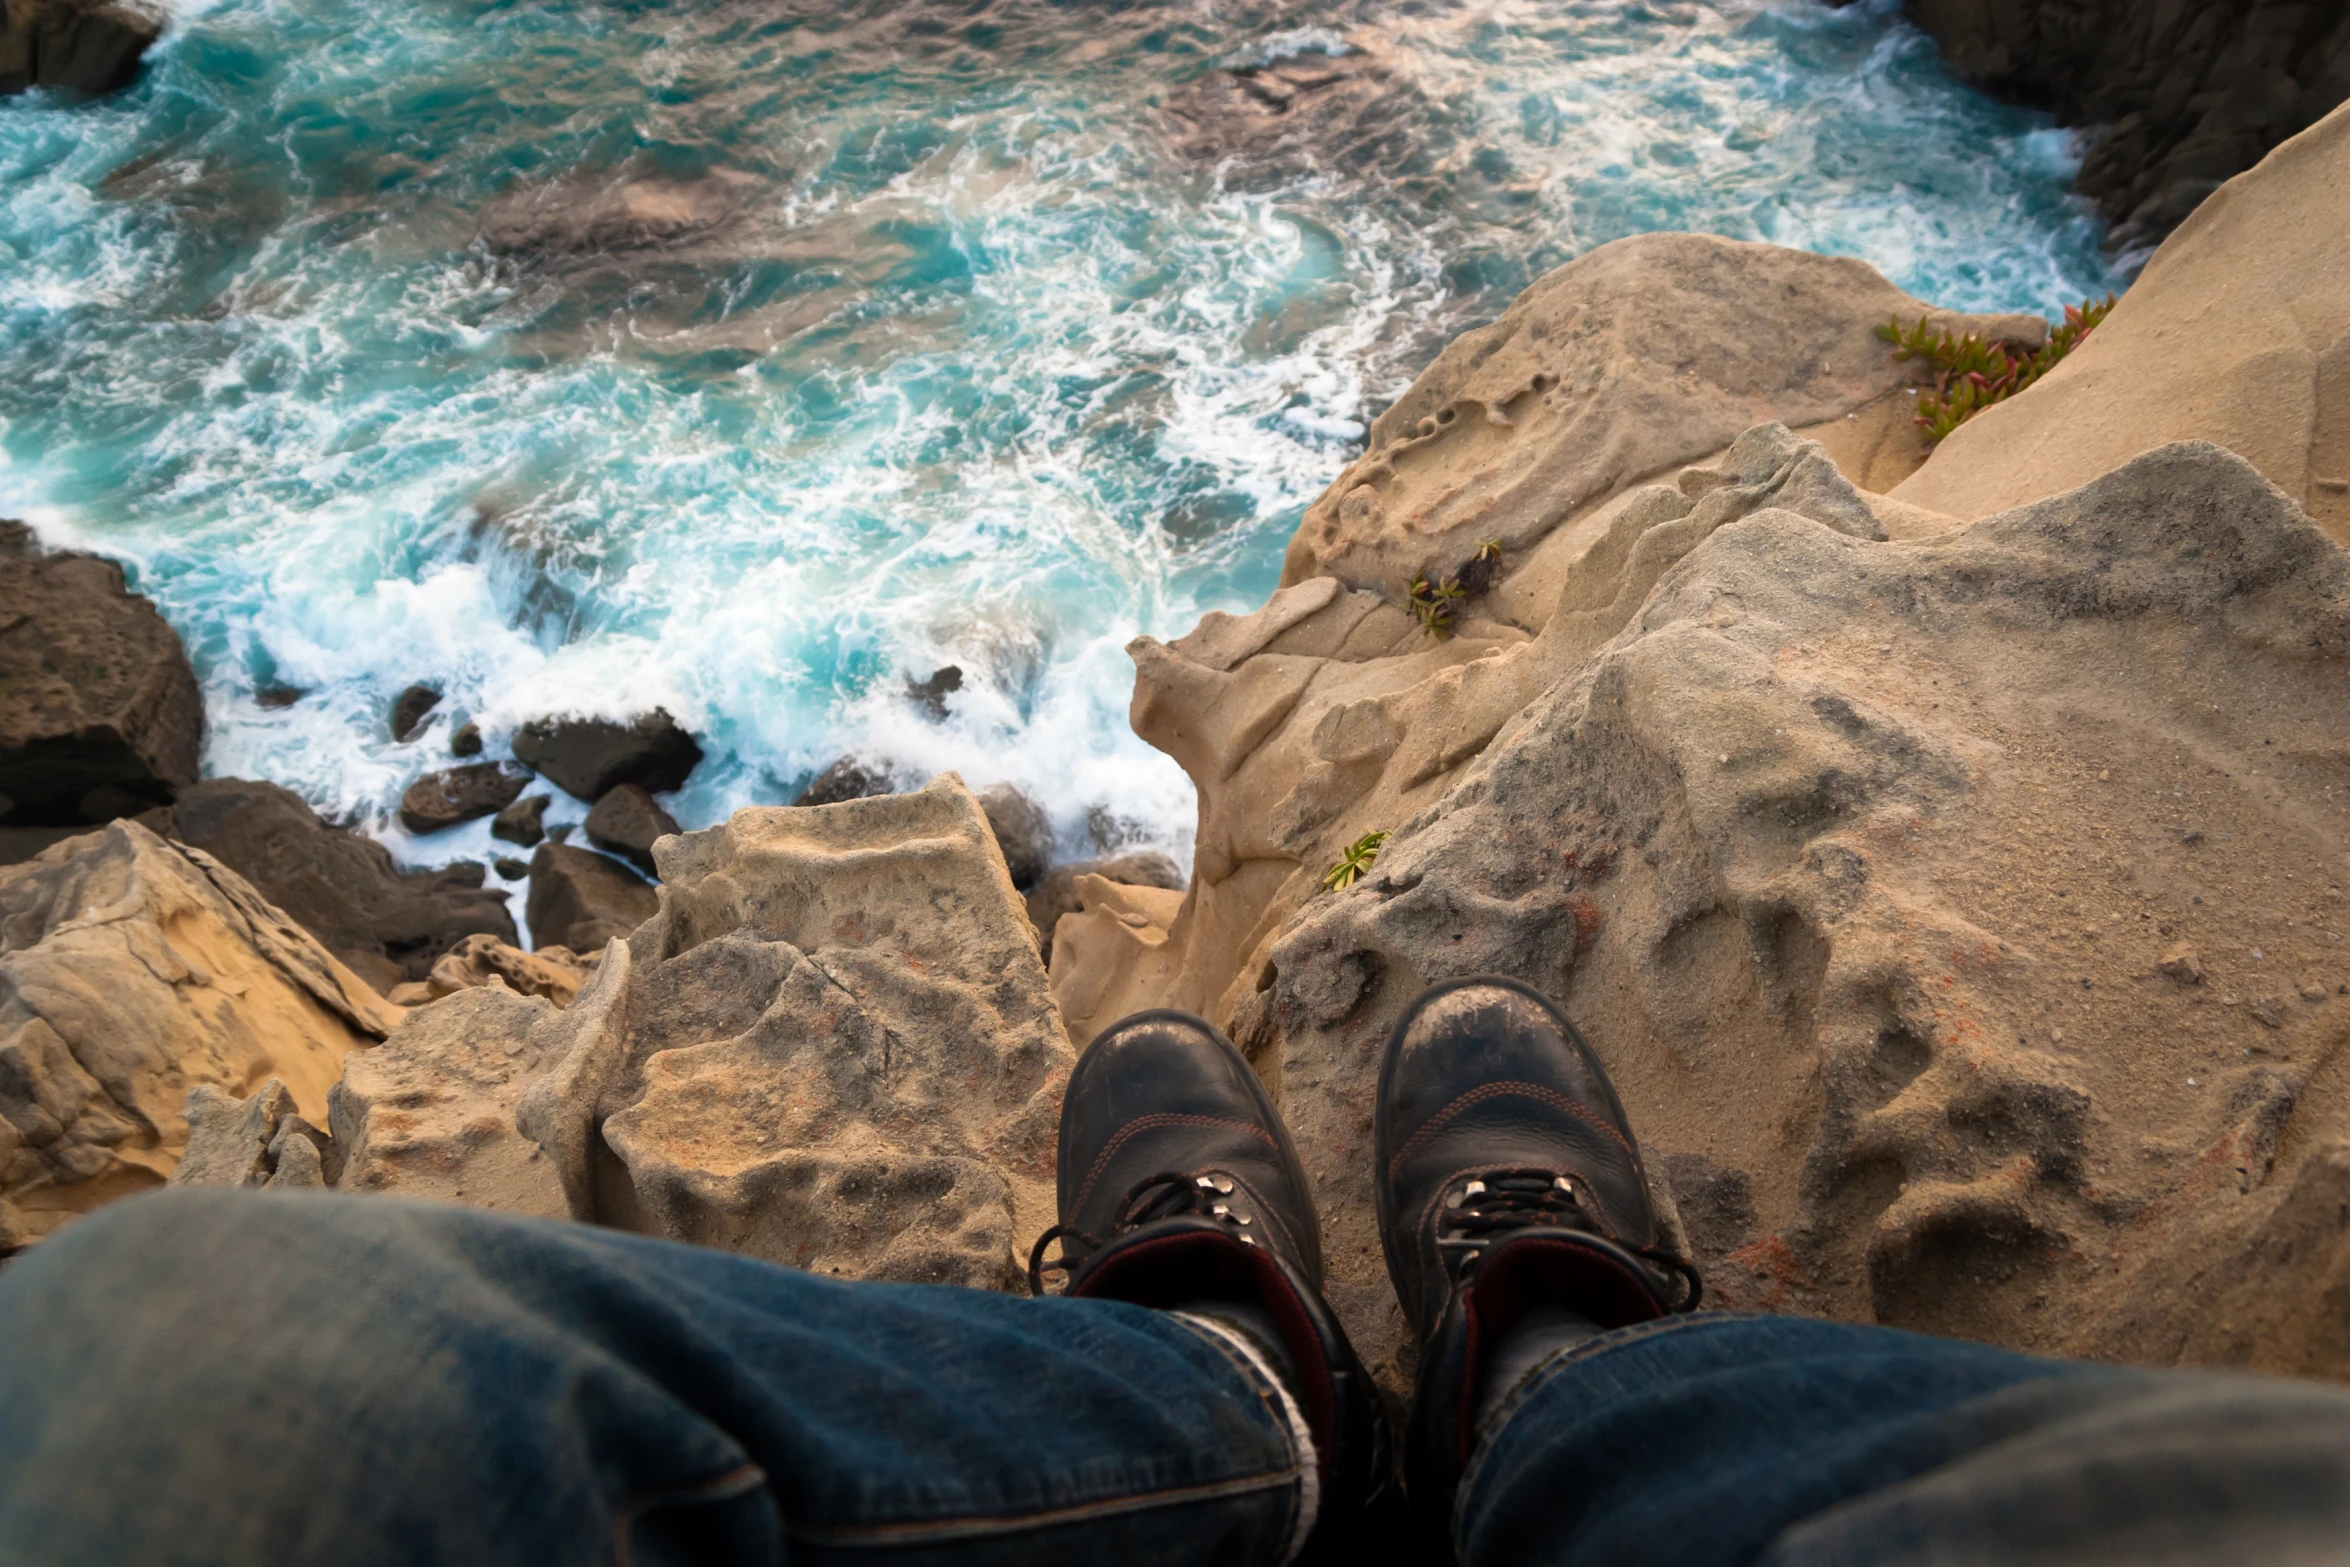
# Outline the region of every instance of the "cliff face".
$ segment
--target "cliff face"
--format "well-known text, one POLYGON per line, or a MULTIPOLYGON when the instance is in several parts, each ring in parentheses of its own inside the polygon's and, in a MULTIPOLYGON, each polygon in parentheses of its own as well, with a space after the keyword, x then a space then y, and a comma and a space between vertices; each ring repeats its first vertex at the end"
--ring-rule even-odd
POLYGON ((2114 224, 2109 244, 2120 255, 2142 258, 2226 180, 2256 164, 2266 152, 2350 99, 2350 9, 2333 0, 1937 0, 1907 0, 1907 15, 1938 41, 1955 69, 2001 96, 2049 109, 2068 125, 2106 128, 2083 166, 2078 186, 2114 224))

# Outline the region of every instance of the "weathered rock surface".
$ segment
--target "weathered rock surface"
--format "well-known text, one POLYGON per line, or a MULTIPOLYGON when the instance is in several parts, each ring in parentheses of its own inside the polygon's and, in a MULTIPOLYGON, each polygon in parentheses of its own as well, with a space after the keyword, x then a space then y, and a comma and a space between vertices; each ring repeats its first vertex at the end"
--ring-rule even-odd
POLYGON ((1041 806, 1014 785, 1000 782, 979 792, 978 799, 1006 863, 1015 888, 1025 892, 1041 880, 1051 862, 1055 845, 1053 827, 1041 806))
POLYGON ((16 826, 94 824, 170 802, 175 792, 197 780, 204 724, 201 695, 179 639, 149 601, 128 591, 120 565, 85 555, 45 553, 23 524, 0 520, 0 823, 16 826))
MULTIPOLYGON (((1657 233, 1609 243, 1537 280, 1493 325, 1460 335, 1371 428, 1367 450, 1309 509, 1285 557, 1284 587, 1323 576, 1400 601, 1415 573, 1451 574, 1487 539, 1512 555, 1538 544, 1579 511, 1642 478, 1715 454, 1755 423, 1864 425, 1872 432, 1908 426, 1914 370, 1895 361, 1874 329, 1896 315, 2015 342, 2044 342, 2048 324, 2034 317, 1954 317, 1906 296, 1863 262, 1695 235, 1657 233)), ((1925 455, 1913 428, 1857 477, 1872 489, 1887 489, 1925 455)))
POLYGON ((499 812, 493 821, 491 829, 492 836, 527 848, 535 846, 546 836, 543 819, 551 800, 547 795, 538 795, 516 801, 499 812))
POLYGON ((40 86, 98 95, 126 86, 135 78, 143 54, 161 34, 165 19, 162 8, 129 0, 0 0, 0 97, 40 86))
POLYGON ((546 718, 524 724, 513 737, 514 757, 579 799, 593 802, 622 783, 633 783, 658 794, 680 788, 703 756, 697 742, 662 708, 624 722, 598 718, 546 718))
POLYGON ((1053 868, 1026 893, 1025 906, 1039 939, 1041 954, 1049 969, 1052 961, 1056 927, 1062 917, 1079 912, 1087 906, 1077 890, 1080 879, 1092 875, 1114 884, 1181 893, 1187 881, 1180 867, 1164 854, 1147 851, 1078 862, 1053 868))
POLYGON ((625 943, 615 943, 568 1011, 488 985, 419 1008, 393 1037, 354 1066, 335 1096, 334 1139, 348 1161, 342 1187, 440 1196, 518 1211, 555 1213, 716 1246, 841 1276, 1012 1286, 1015 1246, 1050 1220, 1058 1100, 1071 1057, 1018 899, 979 804, 950 773, 918 792, 811 809, 746 809, 724 826, 663 842, 661 912, 625 943))
POLYGON ((420 732, 428 717, 439 705, 443 694, 436 688, 422 684, 414 684, 404 689, 395 699, 390 712, 388 726, 393 739, 400 743, 410 742, 420 732))
POLYGON ((273 1077, 308 1119, 324 1121, 327 1092, 350 1052, 391 1032, 400 1015, 242 879, 202 851, 162 839, 133 822, 118 822, 0 872, 0 1246, 23 1244, 77 1214, 168 1178, 189 1140, 182 1106, 190 1087, 208 1085, 241 1095, 273 1077))
POLYGON ((842 756, 824 768, 792 802, 795 807, 817 806, 893 793, 897 785, 880 763, 854 756, 842 756))
POLYGON ((182 1111, 189 1130, 187 1146, 166 1184, 292 1189, 324 1189, 340 1174, 340 1155, 327 1135, 300 1115, 290 1093, 273 1077, 243 1100, 205 1083, 190 1088, 182 1111))
POLYGON ((659 838, 680 832, 675 819, 641 786, 624 783, 611 790, 595 803, 583 825, 590 841, 598 847, 628 860, 649 876, 656 874, 653 845, 659 838))
POLYGON ((1378 1047, 1401 1006, 1426 981, 1480 970, 1516 974, 1562 1000, 1606 1060, 1658 1170, 1686 1195, 1687 1229, 1725 1303, 1885 1322, 2042 1350, 2350 1373, 2350 1343, 2327 1323, 2350 1273, 2350 1090, 2329 1067, 2350 1043, 2349 793, 2350 559, 2251 467, 2215 447, 2180 444, 2081 489, 1935 539, 1880 542, 1774 507, 1721 527, 1667 572, 1624 628, 1531 703, 1443 798, 1402 821, 1371 876, 1292 915, 1221 1016, 1278 1090, 1323 1202, 1335 1298, 1367 1352, 1400 1377, 1401 1328, 1380 1272, 1365 1165, 1378 1047), (2183 986, 2161 966, 2180 941, 2199 949, 2206 983, 2183 986))
POLYGON ((2350 546, 2350 287, 2345 287, 2343 256, 2350 253, 2350 108, 2343 108, 2225 186, 2172 235, 2114 311, 2081 347, 2026 392, 1975 417, 1940 444, 1923 468, 1893 492, 1898 499, 1954 516, 1975 519, 2075 488, 2148 450, 2177 440, 2208 439, 2249 459, 2339 541, 2350 546))
POLYGON ((481 866, 459 865, 437 871, 401 872, 381 843, 325 824, 299 796, 272 783, 228 779, 206 781, 182 791, 170 815, 170 833, 224 863, 348 964, 384 989, 403 980, 422 981, 442 954, 471 935, 485 935, 511 945, 518 935, 503 892, 485 888, 481 866))
POLYGON ((497 762, 467 764, 426 774, 414 782, 403 795, 399 811, 402 826, 417 834, 434 832, 486 816, 494 816, 513 804, 530 782, 529 774, 497 762))
POLYGON ((561 946, 576 952, 600 952, 608 941, 625 938, 656 913, 659 901, 653 887, 622 864, 591 851, 548 841, 540 844, 532 858, 530 887, 526 902, 526 915, 534 947, 561 946))
POLYGON ((2112 222, 2108 246, 2125 254, 2147 252, 2218 186, 2350 98, 2350 9, 2300 0, 2195 0, 2153 6, 2141 0, 2037 0, 2029 5, 1982 0, 1906 0, 1907 15, 1938 40, 1954 68, 1993 91, 2054 112, 2064 124, 2098 128, 2076 184, 2112 222))
POLYGON ((441 956, 424 982, 398 987, 387 998, 400 1005, 417 1007, 470 988, 498 984, 524 996, 543 997, 558 1007, 569 1007, 598 959, 582 959, 566 947, 551 945, 527 952, 489 936, 472 936, 441 956))

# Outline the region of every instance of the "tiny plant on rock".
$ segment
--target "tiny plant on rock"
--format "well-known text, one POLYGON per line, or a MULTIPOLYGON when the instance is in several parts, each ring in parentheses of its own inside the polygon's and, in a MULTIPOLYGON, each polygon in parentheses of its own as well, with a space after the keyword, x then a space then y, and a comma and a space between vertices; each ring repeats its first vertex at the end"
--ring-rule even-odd
POLYGON ((1894 345, 1896 360, 1922 359, 1933 365, 1936 385, 1919 397, 1916 422, 1930 443, 1938 443, 1973 415, 2028 388, 2088 337, 2118 302, 2110 293, 2105 299, 2067 307, 2063 321, 2053 328, 2044 347, 2026 353, 2016 345, 1988 342, 1974 333, 1961 338, 1929 330, 1922 319, 1905 329, 1897 317, 1875 330, 1878 336, 1894 345))
POLYGON ((1383 844, 1391 835, 1388 831, 1378 830, 1367 833, 1346 848, 1338 862, 1321 879, 1322 888, 1337 891, 1352 885, 1375 864, 1383 844))

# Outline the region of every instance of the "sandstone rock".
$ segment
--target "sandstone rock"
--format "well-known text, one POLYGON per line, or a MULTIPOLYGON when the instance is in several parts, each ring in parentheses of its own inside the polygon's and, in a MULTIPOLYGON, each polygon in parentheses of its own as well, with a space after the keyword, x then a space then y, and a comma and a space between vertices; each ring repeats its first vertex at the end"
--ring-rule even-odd
POLYGON ((0 7, 0 97, 35 88, 61 88, 84 94, 103 94, 126 86, 135 78, 142 56, 161 34, 166 19, 161 8, 131 0, 10 0, 0 7))
POLYGON ((463 991, 415 1011, 395 1036, 354 1064, 335 1097, 334 1139, 349 1161, 342 1188, 440 1196, 521 1212, 554 1213, 715 1246, 836 1275, 1013 1287, 1016 1246, 1050 1220, 1057 1104, 1071 1059, 1022 910, 978 803, 950 773, 919 792, 810 809, 757 809, 661 844, 662 910, 627 942, 614 944, 569 1011, 491 985, 463 991))
POLYGON ((415 684, 403 690, 394 701, 389 718, 389 730, 395 742, 406 743, 416 736, 433 710, 440 704, 442 693, 431 685, 415 684))
POLYGON ((576 951, 598 952, 611 940, 624 938, 656 913, 659 899, 653 887, 618 862, 591 851, 554 843, 542 843, 533 856, 526 914, 534 946, 560 945, 576 951))
POLYGON ((170 802, 176 790, 197 781, 204 722, 201 694, 179 640, 149 601, 128 591, 121 566, 86 555, 44 553, 24 525, 0 520, 0 820, 12 826, 62 826, 100 822, 170 802))
POLYGON ((403 796, 399 813, 402 825, 413 833, 430 833, 485 816, 493 816, 513 804, 530 782, 528 775, 497 763, 475 763, 428 773, 411 785, 403 796))
POLYGON ((652 846, 658 839, 681 831, 673 817, 642 787, 624 783, 612 789, 596 802, 584 824, 588 839, 598 847, 627 859, 649 876, 656 872, 652 846))
POLYGON ((1656 234, 1617 240, 1555 270, 1524 291, 1495 324, 1461 335, 1372 426, 1366 451, 1309 509, 1285 557, 1284 587, 1324 575, 1399 602, 1415 573, 1462 563, 1486 539, 1514 554, 1537 545, 1578 512, 1643 478, 1717 453, 1759 420, 1806 427, 1886 405, 1906 416, 1915 371, 1896 362, 1874 329, 1896 315, 2008 340, 2044 341, 2047 323, 2034 317, 1956 317, 1909 298, 1862 262, 1696 235, 1656 234))
POLYGON ((492 836, 528 848, 535 846, 547 835, 542 821, 551 801, 549 796, 538 795, 516 801, 498 813, 491 826, 492 836))
POLYGON ((282 1120, 295 1113, 292 1097, 277 1078, 270 1078, 248 1098, 241 1100, 208 1083, 190 1087, 181 1112, 188 1128, 187 1146, 166 1184, 261 1187, 275 1174, 269 1151, 282 1120))
POLYGON ((587 978, 589 969, 566 946, 549 946, 530 953, 485 935, 467 938, 438 961, 426 981, 426 1001, 496 982, 522 995, 541 997, 560 1007, 568 1007, 587 978))
POLYGON ((1051 967, 1052 988, 1073 1044, 1083 1049, 1105 1026, 1138 1009, 1138 977, 1162 979, 1174 965, 1160 960, 1184 955, 1162 952, 1186 902, 1183 889, 1083 872, 1073 877, 1068 887, 1073 909, 1059 916, 1044 949, 1051 967))
POLYGON ((2337 1199, 2350 1086, 2321 1070, 2341 1026, 2319 1008, 2278 1005, 2274 1030, 2188 986, 2149 983, 2169 925, 2229 985, 2323 960, 2349 868, 2350 800, 2337 785, 2350 745, 2350 560, 2251 468, 2219 448, 2189 443, 2157 451, 2082 489, 1930 541, 1876 542, 1775 507, 1721 527, 1665 574, 1624 628, 1530 703, 1442 797, 1402 820, 1370 877, 1303 903, 1228 994, 1223 1021, 1278 1090, 1322 1201, 1334 1300, 1367 1353, 1400 1380, 1401 1326, 1381 1275, 1364 1161, 1379 1044, 1404 1002, 1429 980, 1487 970, 1517 975, 1560 999, 1606 1060, 1658 1170, 1711 1171, 1696 1191, 1737 1193, 1752 1221, 1710 1218, 1709 1292, 1727 1304, 1872 1320, 2037 1350, 2272 1366, 2350 1377, 2350 1340, 2320 1325, 2350 1271, 2350 1207, 2337 1199), (2180 858, 2180 818, 2189 792, 2211 849, 2180 858), (2218 1329, 2211 1296, 2222 1280, 2242 1309, 2218 1329))
POLYGON ((2112 222, 2108 246, 2127 255, 2150 249, 2219 185, 2350 97, 2350 10, 2278 0, 2196 0, 2157 6, 2133 0, 2071 0, 2065 4, 1991 5, 1979 0, 1908 0, 1906 14, 1940 42, 1953 67, 1993 91, 2054 112, 2064 124, 2098 128, 2077 183, 2112 222))
POLYGON ((1170 857, 1154 852, 1141 852, 1053 867, 1027 894, 1024 904, 1038 936, 1041 954, 1049 969, 1052 959, 1056 925, 1063 916, 1080 912, 1085 906, 1076 886, 1081 877, 1096 876, 1113 884, 1179 892, 1187 885, 1181 870, 1170 857))
POLYGON ((795 807, 820 806, 896 792, 896 785, 886 769, 876 762, 853 756, 843 756, 827 766, 792 802, 795 807))
POLYGON ((1038 883, 1051 863, 1055 842, 1053 828, 1043 809, 1029 796, 1009 783, 997 783, 979 792, 978 799, 1004 859, 1015 888, 1024 892, 1038 883))
POLYGON ((486 890, 479 865, 455 866, 436 871, 401 872, 381 843, 325 825, 299 796, 271 783, 228 779, 205 781, 183 791, 168 820, 168 832, 224 863, 355 970, 388 965, 380 990, 404 979, 421 981, 441 955, 469 935, 483 934, 511 944, 517 934, 502 891, 486 890))
POLYGON ((0 1227, 30 1238, 105 1202, 164 1182, 188 1143, 182 1104, 190 1087, 208 1085, 234 1092, 273 1076, 307 1117, 324 1119, 326 1094, 350 1052, 391 1032, 399 1016, 307 934, 212 857, 125 821, 0 871, 0 1227))
POLYGON ((579 799, 596 801, 621 783, 634 783, 654 793, 666 793, 681 787, 703 756, 699 745, 664 709, 656 709, 624 723, 603 718, 547 718, 525 723, 513 738, 514 757, 579 799))
POLYGON ((2249 460, 2341 543, 2350 545, 2350 288, 2343 285, 2341 256, 2350 252, 2350 107, 2272 151, 2256 168, 2232 180, 2172 234, 2113 312, 2076 351, 2027 391, 1976 416, 1939 445, 1925 466, 1895 490, 1895 498, 1965 519, 1979 518, 2073 489, 2152 449, 2179 440, 2210 440, 2249 460))

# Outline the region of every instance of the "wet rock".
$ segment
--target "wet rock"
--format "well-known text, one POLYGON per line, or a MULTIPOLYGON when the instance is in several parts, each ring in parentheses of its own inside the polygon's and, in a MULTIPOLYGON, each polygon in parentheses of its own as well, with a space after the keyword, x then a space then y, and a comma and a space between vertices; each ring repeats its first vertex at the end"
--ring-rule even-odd
POLYGON ((1051 863, 1055 841, 1052 826, 1043 809, 1023 791, 1007 783, 999 783, 981 791, 978 798, 1001 851, 1015 888, 1024 892, 1038 883, 1051 863))
POLYGON ((45 553, 24 525, 0 520, 0 802, 0 821, 10 826, 65 826, 100 822, 162 804, 197 779, 204 723, 201 694, 179 640, 149 601, 128 591, 121 566, 86 555, 45 553))
POLYGON ((468 721, 453 732, 450 743, 451 754, 460 757, 471 757, 480 755, 485 747, 478 723, 468 721))
POLYGON ((561 945, 577 952, 599 952, 610 940, 626 937, 658 911, 658 896, 653 887, 622 864, 592 851, 550 842, 541 844, 533 856, 526 914, 535 947, 561 945))
POLYGON ((520 859, 507 856, 500 856, 491 861, 492 867, 498 876, 507 880, 519 880, 527 877, 530 869, 528 862, 520 859))
POLYGON ((894 793, 896 786, 888 771, 879 763, 853 756, 843 756, 826 767, 791 803, 796 807, 817 806, 894 793))
POLYGON ((491 832, 494 837, 527 848, 533 847, 547 836, 543 823, 544 815, 551 801, 549 796, 538 795, 516 801, 499 812, 492 823, 491 832))
POLYGON ((271 783, 224 779, 204 781, 182 792, 166 823, 169 833, 220 860, 381 990, 401 980, 422 980, 439 956, 470 935, 484 934, 511 944, 517 936, 504 891, 486 890, 479 865, 413 872, 399 871, 384 845, 325 824, 298 795, 271 783), (377 965, 391 965, 388 981, 377 965))
POLYGON ((622 783, 632 783, 657 794, 679 789, 702 758, 701 747, 664 709, 657 709, 624 722, 598 718, 543 718, 526 724, 514 735, 514 757, 577 798, 594 802, 622 783))
POLYGON ((629 860, 649 877, 658 874, 652 850, 655 840, 680 831, 673 817, 640 785, 622 784, 607 792, 594 806, 583 824, 591 844, 629 860))
POLYGON ((512 804, 531 781, 527 774, 499 763, 477 763, 428 773, 411 785, 403 796, 399 812, 402 825, 413 833, 429 833, 500 812, 512 804))
POLYGON ((949 665, 937 670, 924 681, 908 680, 906 686, 908 698, 934 720, 942 720, 947 716, 946 697, 962 688, 963 672, 959 666, 949 665))
POLYGON ((414 739, 443 697, 437 688, 417 683, 403 690, 395 699, 390 712, 389 729, 394 742, 406 743, 414 739))
POLYGON ((323 1120, 327 1092, 352 1050, 371 1045, 398 1024, 398 1014, 243 880, 202 851, 162 839, 136 823, 120 822, 58 845, 33 862, 0 869, 0 1063, 0 1230, 30 1238, 105 1202, 165 1183, 189 1144, 183 1105, 191 1086, 234 1090, 273 1077, 306 1115, 323 1120))
POLYGON ((255 689, 255 703, 264 710, 282 710, 298 703, 307 693, 301 689, 283 685, 266 685, 255 689))
POLYGON ((1062 916, 1078 913, 1084 906, 1077 890, 1078 877, 1097 876, 1113 884, 1182 892, 1186 881, 1180 868, 1166 855, 1148 851, 1080 862, 1054 867, 1026 894, 1025 907, 1039 940, 1041 956, 1049 967, 1052 959, 1055 928, 1062 916))
POLYGON ((35 88, 59 88, 90 95, 110 93, 134 81, 144 53, 161 34, 166 18, 162 8, 129 0, 12 0, 0 9, 0 97, 35 88))
POLYGON ((1409 186, 1441 173, 1441 156, 1451 140, 1448 117, 1419 89, 1402 60, 1332 38, 1326 47, 1231 61, 1177 89, 1166 104, 1173 150, 1188 161, 1216 167, 1221 178, 1238 187, 1257 188, 1316 170, 1335 169, 1409 186))

